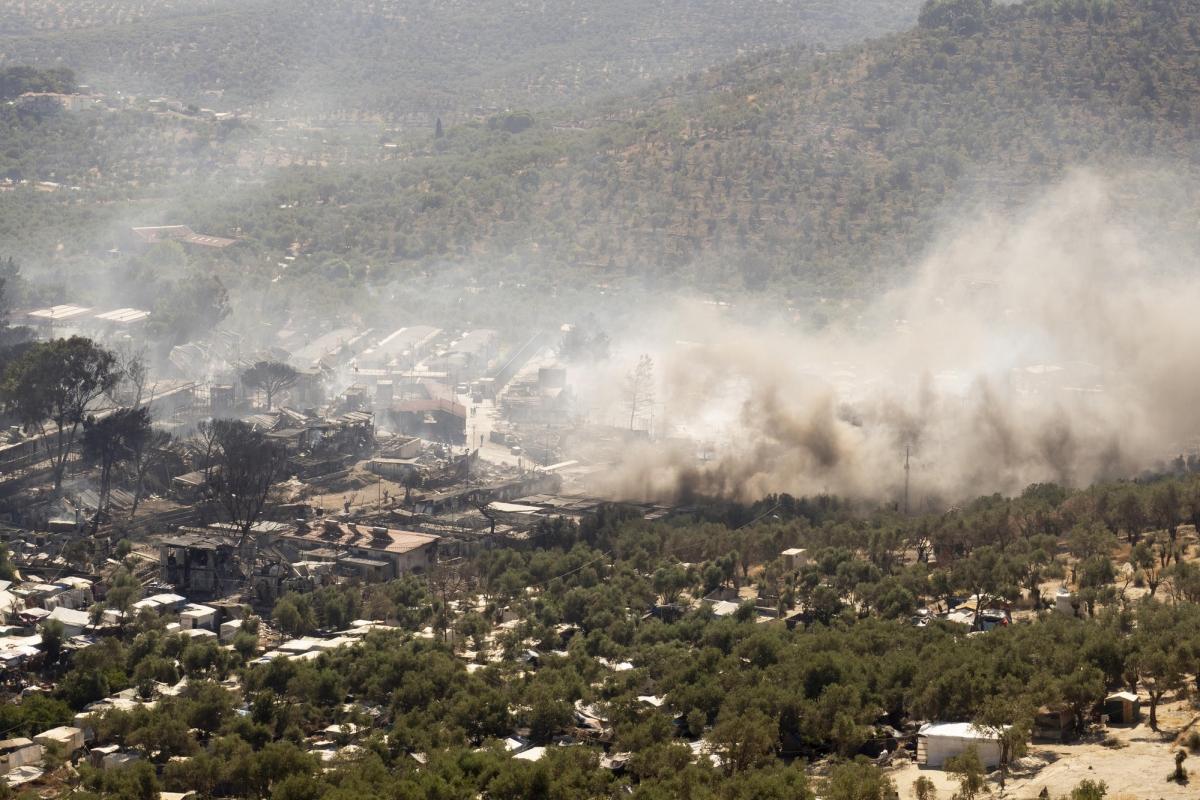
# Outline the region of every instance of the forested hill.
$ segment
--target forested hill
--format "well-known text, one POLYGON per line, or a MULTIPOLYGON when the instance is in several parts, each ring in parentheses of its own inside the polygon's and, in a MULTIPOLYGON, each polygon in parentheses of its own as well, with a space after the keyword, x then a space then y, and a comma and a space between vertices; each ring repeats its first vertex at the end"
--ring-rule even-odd
POLYGON ((1200 109, 1200 6, 1196 0, 1051 1, 989 8, 982 0, 955 0, 928 6, 917 30, 794 70, 784 58, 735 67, 709 75, 694 101, 680 100, 673 109, 645 120, 652 133, 583 163, 542 189, 542 205, 572 207, 572 250, 584 242, 593 262, 631 264, 641 255, 660 270, 684 269, 696 264, 732 264, 731 278, 755 285, 797 277, 830 286, 875 282, 924 245, 941 209, 957 207, 960 198, 1025 199, 1032 188, 1074 165, 1101 164, 1110 169, 1144 158, 1198 166, 1196 114, 1200 109), (745 253, 744 259, 704 260, 713 250, 745 253))
POLYGON ((440 112, 488 105, 534 107, 609 92, 627 92, 640 82, 673 78, 746 52, 801 41, 829 48, 908 27, 915 19, 920 0, 782 0, 765 4, 752 0, 545 0, 253 0, 86 0, 67 4, 45 0, 0 0, 0 58, 7 62, 70 66, 86 81, 107 90, 169 96, 217 108, 266 103, 278 114, 352 110, 389 115, 440 112))
POLYGON ((300 240, 315 253, 355 254, 400 264, 437 258, 516 255, 523 270, 540 264, 571 281, 580 272, 608 282, 633 273, 708 287, 795 286, 840 291, 877 285, 925 244, 940 210, 966 196, 1018 201, 1074 164, 1104 163, 1109 168, 1148 157, 1187 173, 1198 163, 1194 118, 1200 82, 1200 1, 1084 0, 990 7, 982 0, 955 0, 927 7, 918 28, 820 59, 793 50, 747 59, 673 85, 667 90, 553 127, 545 122, 513 134, 502 125, 453 128, 425 157, 370 171, 295 170, 274 182, 269 205, 222 209, 211 217, 214 226, 240 224, 248 234, 276 244, 300 240))
MULTIPOLYGON (((533 113, 483 112, 471 119, 392 138, 380 125, 336 126, 290 131, 258 115, 228 124, 146 109, 64 113, 41 117, 11 109, 0 114, 10 133, 0 166, 17 177, 81 186, 80 193, 0 192, 9 249, 32 268, 76 258, 82 270, 114 245, 112 233, 130 220, 186 221, 196 229, 241 240, 218 259, 187 253, 203 273, 222 270, 229 284, 275 279, 279 294, 312 303, 405 281, 414 273, 444 275, 450 262, 467 265, 482 284, 533 287, 525 293, 548 298, 560 289, 659 285, 728 293, 747 289, 796 294, 869 294, 903 273, 941 225, 944 213, 974 200, 1020 204, 1074 165, 1099 165, 1112 174, 1148 163, 1173 175, 1200 179, 1200 130, 1194 122, 1200 90, 1200 0, 1081 0, 989 6, 984 0, 953 0, 929 5, 913 29, 830 54, 808 45, 753 54, 651 90, 533 113), (298 257, 282 275, 276 266, 285 253, 298 257)), ((1157 223, 1197 239, 1198 192, 1163 195, 1157 223)), ((1159 187, 1127 179, 1121 194, 1131 200, 1154 199, 1159 187)))

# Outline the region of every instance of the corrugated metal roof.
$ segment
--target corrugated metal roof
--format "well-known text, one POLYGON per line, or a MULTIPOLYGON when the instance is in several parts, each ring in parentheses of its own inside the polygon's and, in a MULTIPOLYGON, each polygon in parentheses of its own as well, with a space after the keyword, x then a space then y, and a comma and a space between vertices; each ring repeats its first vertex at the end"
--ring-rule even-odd
POLYGON ((94 315, 96 319, 121 324, 131 324, 142 321, 150 317, 150 311, 126 307, 94 315))
POLYGON ((74 318, 89 313, 92 309, 89 307, 85 307, 69 304, 63 304, 28 312, 30 317, 52 321, 57 321, 74 318))

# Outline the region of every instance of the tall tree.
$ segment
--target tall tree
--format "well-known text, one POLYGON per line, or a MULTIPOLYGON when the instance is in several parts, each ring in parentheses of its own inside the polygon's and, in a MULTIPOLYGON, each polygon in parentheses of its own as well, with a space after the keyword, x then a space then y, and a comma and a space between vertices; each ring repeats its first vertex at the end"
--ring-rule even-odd
POLYGON ((830 770, 822 795, 830 800, 890 800, 897 796, 895 784, 882 770, 860 757, 859 759, 838 764, 830 770))
POLYGON ((1181 631, 1186 630, 1188 623, 1185 607, 1164 604, 1145 598, 1137 606, 1138 626, 1132 637, 1133 652, 1130 661, 1135 674, 1150 697, 1149 724, 1152 730, 1158 731, 1157 709, 1165 695, 1182 688, 1187 670, 1185 641, 1181 631))
POLYGON ((1138 490, 1133 487, 1127 487, 1119 496, 1115 505, 1114 516, 1125 531, 1131 545, 1136 546, 1148 522, 1148 516, 1144 502, 1138 490))
POLYGON ((75 336, 34 345, 6 369, 0 392, 12 413, 25 425, 42 433, 52 465, 55 490, 61 487, 64 470, 78 431, 94 401, 112 389, 118 378, 113 354, 86 338, 75 336))
POLYGON ((1033 705, 1025 698, 1006 692, 988 698, 983 704, 974 722, 980 728, 993 732, 1000 744, 1000 788, 1004 789, 1008 772, 1012 762, 1024 755, 1035 711, 1033 705))
POLYGON ((135 408, 150 400, 154 392, 154 386, 149 385, 149 371, 144 350, 136 350, 126 347, 118 347, 113 351, 118 378, 111 392, 110 397, 114 404, 127 406, 135 408))
POLYGON ((134 440, 130 462, 132 468, 134 484, 133 500, 130 510, 130 520, 135 515, 145 492, 146 479, 151 470, 165 462, 174 438, 168 432, 151 429, 148 436, 134 440))
POLYGON ((986 791, 986 771, 976 748, 972 746, 959 755, 949 759, 945 763, 945 770, 959 778, 959 792, 954 796, 963 800, 973 800, 986 791))
POLYGON ((288 364, 277 361, 260 361, 243 372, 241 377, 244 385, 249 388, 263 392, 266 396, 268 410, 272 409, 275 396, 280 392, 294 385, 299 377, 296 370, 288 364))
POLYGON ((132 461, 136 452, 140 451, 152 434, 152 430, 149 409, 144 407, 124 408, 102 417, 90 416, 85 420, 81 445, 84 458, 99 467, 100 473, 97 507, 94 520, 94 529, 98 527, 108 510, 114 468, 120 463, 132 461))
POLYGON ((633 431, 638 412, 645 407, 653 404, 653 361, 649 355, 643 354, 639 359, 636 366, 626 377, 625 388, 626 401, 630 409, 629 428, 633 431))
POLYGON ((1177 482, 1173 480, 1168 480, 1155 486, 1151 493, 1149 505, 1151 514, 1155 524, 1167 531, 1169 539, 1172 545, 1176 544, 1178 533, 1178 527, 1182 517, 1183 505, 1183 499, 1177 482))
POLYGON ((954 562, 951 575, 955 585, 965 590, 975 598, 976 606, 972 630, 981 629, 983 625, 983 613, 996 600, 1010 601, 1019 596, 1019 569, 1012 560, 990 546, 975 548, 970 557, 954 562))
POLYGON ((762 767, 774 759, 779 735, 779 722, 754 708, 741 714, 722 714, 711 732, 711 740, 720 754, 727 773, 733 774, 762 767))
POLYGON ((0 370, 5 369, 10 360, 16 356, 20 346, 27 344, 33 335, 30 328, 22 326, 12 326, 10 316, 14 301, 13 299, 20 280, 18 265, 12 257, 0 258, 0 370))
POLYGON ((215 456, 217 452, 219 427, 216 419, 212 421, 202 421, 198 424, 196 434, 186 441, 185 448, 193 468, 203 471, 206 485, 211 485, 213 468, 215 464, 215 456))
POLYGON ((251 532, 266 506, 272 489, 284 475, 287 458, 285 450, 245 422, 234 420, 214 420, 212 424, 214 461, 211 474, 212 487, 218 503, 240 534, 237 546, 247 577, 251 573, 257 554, 257 544, 251 532))
POLYGON ((1149 596, 1153 598, 1161 582, 1164 567, 1159 564, 1154 551, 1154 541, 1147 542, 1143 541, 1133 547, 1130 553, 1129 562, 1135 570, 1140 572, 1149 590, 1149 596))

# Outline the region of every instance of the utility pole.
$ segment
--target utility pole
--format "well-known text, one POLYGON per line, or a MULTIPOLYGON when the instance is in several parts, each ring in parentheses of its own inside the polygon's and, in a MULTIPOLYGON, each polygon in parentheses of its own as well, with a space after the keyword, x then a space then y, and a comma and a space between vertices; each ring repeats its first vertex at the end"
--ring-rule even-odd
POLYGON ((904 469, 905 474, 904 491, 904 512, 905 516, 909 516, 909 497, 910 475, 910 446, 906 445, 906 449, 904 469))

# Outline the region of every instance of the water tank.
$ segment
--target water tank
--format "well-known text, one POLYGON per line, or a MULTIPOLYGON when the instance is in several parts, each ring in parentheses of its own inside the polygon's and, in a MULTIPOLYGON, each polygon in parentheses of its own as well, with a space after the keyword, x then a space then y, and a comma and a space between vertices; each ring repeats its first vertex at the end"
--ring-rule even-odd
POLYGON ((1072 602, 1073 594, 1065 587, 1060 587, 1055 594, 1054 603, 1054 607, 1056 612, 1071 616, 1075 615, 1075 608, 1072 602))

